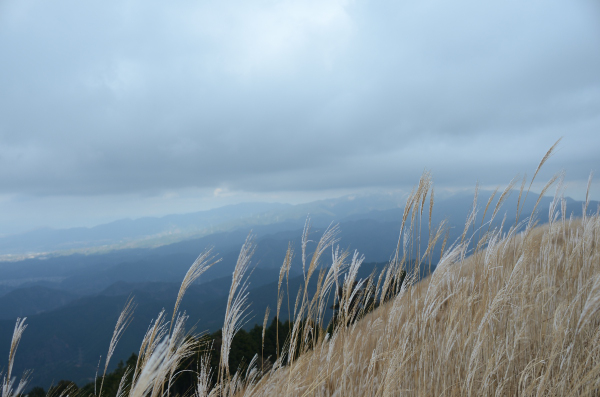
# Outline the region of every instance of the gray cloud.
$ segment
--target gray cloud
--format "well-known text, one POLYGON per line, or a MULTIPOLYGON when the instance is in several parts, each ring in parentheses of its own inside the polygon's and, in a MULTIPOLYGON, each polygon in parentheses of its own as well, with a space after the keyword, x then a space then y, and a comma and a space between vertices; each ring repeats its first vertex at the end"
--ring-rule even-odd
POLYGON ((472 185, 476 178, 492 184, 509 181, 515 173, 533 169, 546 149, 560 136, 565 137, 555 161, 578 181, 599 165, 600 138, 600 11, 592 0, 507 1, 491 4, 472 0, 380 2, 334 0, 261 2, 247 1, 205 2, 113 1, 93 2, 61 1, 49 2, 8 0, 0 4, 0 87, 0 193, 5 195, 78 196, 154 194, 181 189, 213 189, 218 187, 248 192, 300 191, 412 185, 425 167, 432 170, 439 185, 472 185))

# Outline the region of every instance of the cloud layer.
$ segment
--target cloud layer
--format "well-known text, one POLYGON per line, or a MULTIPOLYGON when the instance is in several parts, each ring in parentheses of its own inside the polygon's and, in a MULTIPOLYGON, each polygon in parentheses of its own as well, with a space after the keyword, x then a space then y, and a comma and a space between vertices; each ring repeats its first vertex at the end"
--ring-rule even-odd
POLYGON ((600 9, 593 0, 507 1, 500 2, 417 0, 376 2, 360 0, 175 2, 109 0, 100 2, 7 0, 0 4, 0 163, 0 194, 38 197, 155 194, 186 189, 225 189, 250 193, 411 186, 425 167, 433 171, 437 183, 447 186, 472 185, 477 178, 491 184, 508 182, 517 172, 530 171, 557 138, 565 136, 555 162, 577 180, 584 180, 591 169, 599 167, 600 131, 600 9))

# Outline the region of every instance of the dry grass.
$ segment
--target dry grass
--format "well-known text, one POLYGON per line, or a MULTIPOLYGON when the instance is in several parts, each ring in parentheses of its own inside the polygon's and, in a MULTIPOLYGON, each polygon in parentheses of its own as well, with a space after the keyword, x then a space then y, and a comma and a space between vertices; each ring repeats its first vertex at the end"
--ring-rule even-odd
POLYGON ((12 376, 12 371, 17 348, 23 333, 26 327, 25 322, 26 318, 17 318, 12 338, 10 351, 9 352, 8 368, 5 374, 0 373, 2 380, 2 384, 1 397, 13 397, 19 395, 24 389, 26 387, 29 375, 28 373, 24 374, 19 383, 15 384, 16 378, 12 376))
MULTIPOLYGON (((250 237, 243 246, 233 276, 223 333, 222 360, 218 374, 211 374, 206 356, 200 365, 195 396, 462 396, 538 396, 600 395, 600 213, 574 220, 566 214, 566 203, 562 196, 562 175, 555 176, 543 189, 543 194, 558 180, 557 191, 550 209, 550 224, 535 228, 535 213, 507 228, 477 221, 477 192, 460 240, 454 243, 447 241, 444 224, 435 228, 426 220, 427 233, 422 232, 423 214, 430 219, 434 204, 432 179, 426 172, 407 200, 395 255, 378 280, 356 280, 357 271, 364 258, 357 253, 342 252, 336 247, 338 230, 336 226, 329 227, 318 242, 311 258, 306 254, 310 227, 308 221, 303 234, 301 258, 306 285, 298 293, 294 308, 294 322, 290 338, 269 370, 262 374, 255 356, 246 369, 230 375, 227 360, 231 341, 243 322, 247 306, 247 273, 254 247, 250 237), (340 289, 338 323, 332 334, 326 333, 323 319, 329 296, 340 289), (431 265, 434 248, 442 245, 442 256, 432 276, 418 283, 419 266, 431 265), (365 284, 379 298, 391 295, 396 297, 366 315, 371 296, 359 292, 365 284), (401 286, 397 281, 408 258, 418 258, 418 265, 401 286), (321 257, 330 250, 332 265, 323 271, 320 265, 321 257), (307 286, 312 277, 318 280, 316 293, 310 297, 307 286), (425 234, 428 239, 428 248, 422 253, 420 239, 425 234), (363 305, 353 304, 358 296, 363 305)), ((120 387, 119 397, 166 396, 178 364, 195 349, 193 340, 185 337, 185 314, 178 314, 176 305, 170 326, 163 311, 151 325, 143 341, 131 384, 120 387)), ((198 277, 212 259, 209 252, 201 255, 184 281, 178 302, 191 280, 198 277)), ((283 302, 282 288, 294 254, 290 248, 285 258, 279 277, 277 315, 283 302)), ((484 218, 489 209, 494 219, 500 212, 500 207, 516 185, 516 178, 501 192, 497 205, 491 210, 491 200, 485 204, 484 218)), ((9 372, 4 379, 2 397, 15 396, 9 365, 9 372)), ((115 344, 132 309, 127 306, 115 332, 115 344)), ((24 328, 23 321, 17 323, 10 362, 24 328)), ((519 194, 519 205, 527 196, 524 177, 519 194)), ((553 147, 544 157, 534 175, 551 155, 553 147)))
POLYGON ((515 237, 503 238, 492 232, 487 250, 460 262, 455 261, 461 257, 461 245, 448 252, 431 278, 406 289, 394 300, 366 316, 363 320, 318 343, 314 350, 303 355, 291 367, 272 372, 254 388, 253 395, 417 395, 428 396, 507 395, 596 395, 600 387, 600 322, 596 314, 600 304, 600 217, 595 216, 576 222, 557 223, 540 229, 532 229, 515 237))

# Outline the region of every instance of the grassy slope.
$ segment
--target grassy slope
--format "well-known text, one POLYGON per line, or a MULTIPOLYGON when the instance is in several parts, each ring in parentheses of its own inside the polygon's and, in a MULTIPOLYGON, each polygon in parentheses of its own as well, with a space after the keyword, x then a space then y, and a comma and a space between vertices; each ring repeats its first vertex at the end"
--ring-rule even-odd
POLYGON ((460 262, 461 248, 449 252, 432 277, 408 289, 395 300, 381 307, 328 342, 322 341, 315 350, 304 355, 289 369, 280 369, 250 387, 253 395, 372 395, 449 395, 596 395, 600 386, 600 320, 597 314, 600 301, 600 217, 596 216, 575 222, 566 220, 527 231, 514 237, 504 238, 491 234, 488 249, 460 262))

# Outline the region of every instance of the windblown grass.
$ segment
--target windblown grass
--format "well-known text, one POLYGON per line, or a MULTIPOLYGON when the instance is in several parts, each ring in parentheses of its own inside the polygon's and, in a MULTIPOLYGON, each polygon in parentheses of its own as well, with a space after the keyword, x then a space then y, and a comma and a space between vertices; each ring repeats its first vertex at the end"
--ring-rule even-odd
POLYGON ((425 396, 512 395, 597 395, 600 387, 600 322, 597 314, 600 307, 600 218, 595 215, 578 221, 555 222, 547 226, 503 237, 497 232, 488 233, 488 248, 460 262, 465 246, 460 244, 446 252, 432 278, 405 288, 394 300, 331 336, 318 341, 313 350, 303 355, 290 366, 270 373, 252 388, 252 395, 420 395, 425 396))
MULTIPOLYGON (((557 186, 547 225, 536 227, 535 212, 522 220, 519 207, 514 225, 493 223, 502 205, 515 186, 516 178, 504 189, 492 211, 492 198, 486 203, 483 218, 490 210, 492 221, 478 223, 477 191, 460 240, 449 242, 445 224, 434 227, 430 222, 434 204, 433 182, 426 172, 406 201, 396 253, 377 279, 357 280, 357 271, 364 259, 358 252, 339 251, 336 225, 326 229, 311 257, 308 252, 310 226, 307 221, 302 238, 302 259, 305 287, 299 290, 294 305, 292 330, 285 346, 277 346, 278 354, 270 368, 264 370, 256 355, 246 367, 231 374, 227 361, 232 338, 244 323, 247 307, 247 277, 254 246, 250 237, 242 247, 234 273, 222 334, 221 361, 217 375, 211 372, 208 355, 200 360, 195 396, 409 396, 542 395, 558 396, 599 395, 600 387, 600 214, 588 215, 588 196, 581 219, 572 219, 566 212, 566 202, 562 196, 562 175, 555 176, 542 190, 543 195, 555 182, 557 186), (433 253, 441 247, 442 253, 434 274, 417 283, 421 266, 431 266, 433 253), (324 324, 324 313, 332 295, 339 310, 334 328, 324 324), (418 263, 403 283, 398 281, 409 259, 418 263), (331 251, 331 266, 323 270, 320 258, 331 251), (309 281, 317 278, 316 294, 309 296, 309 281), (421 236, 428 238, 427 250, 421 252, 421 236)), ((212 259, 208 251, 200 256, 184 280, 170 324, 163 310, 145 334, 130 384, 125 375, 117 397, 168 396, 179 364, 199 346, 185 331, 186 314, 177 312, 179 302, 188 285, 200 275, 212 259)), ((280 310, 293 253, 290 247, 283 261, 279 279, 276 315, 280 310)), ((13 390, 12 363, 3 382, 2 397, 11 397, 23 390, 21 384, 13 390)), ((118 323, 109 350, 109 357, 129 317, 131 306, 127 305, 118 323)), ((21 319, 16 325, 10 364, 25 325, 21 319)), ((519 205, 528 197, 525 177, 519 192, 519 205)), ((552 154, 553 146, 545 155, 534 175, 552 154)))

